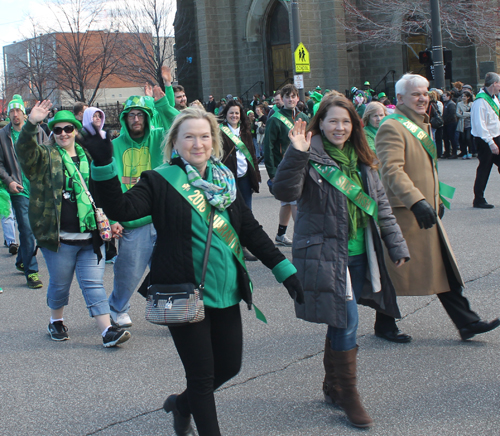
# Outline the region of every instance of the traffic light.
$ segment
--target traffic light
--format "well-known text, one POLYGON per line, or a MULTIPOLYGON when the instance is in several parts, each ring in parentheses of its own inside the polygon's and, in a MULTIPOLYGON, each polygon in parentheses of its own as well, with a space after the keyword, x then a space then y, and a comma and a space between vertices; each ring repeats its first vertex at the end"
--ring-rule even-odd
POLYGON ((430 50, 426 50, 424 51, 420 51, 419 54, 419 63, 424 65, 427 66, 434 64, 433 63, 432 53, 430 50))

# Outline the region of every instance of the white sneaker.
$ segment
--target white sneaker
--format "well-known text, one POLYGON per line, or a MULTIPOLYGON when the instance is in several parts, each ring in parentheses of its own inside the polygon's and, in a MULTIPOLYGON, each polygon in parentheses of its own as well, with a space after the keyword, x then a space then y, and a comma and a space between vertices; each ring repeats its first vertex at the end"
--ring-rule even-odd
POLYGON ((281 236, 277 235, 276 235, 275 239, 276 245, 291 246, 292 246, 292 240, 290 240, 285 234, 281 236))
POLYGON ((112 320, 112 322, 115 326, 122 327, 128 327, 132 326, 132 322, 130 317, 127 312, 122 313, 118 313, 111 311, 110 315, 112 320))

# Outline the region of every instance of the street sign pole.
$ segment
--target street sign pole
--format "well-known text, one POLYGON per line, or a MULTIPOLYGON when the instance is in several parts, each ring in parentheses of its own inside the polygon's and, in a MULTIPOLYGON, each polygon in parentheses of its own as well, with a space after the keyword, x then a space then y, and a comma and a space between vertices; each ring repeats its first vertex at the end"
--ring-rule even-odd
MULTIPOLYGON (((294 54, 298 46, 301 41, 299 10, 298 0, 292 0, 291 3, 292 27, 293 41, 293 45, 292 56, 295 58, 294 54)), ((299 96, 300 100, 305 101, 304 89, 299 89, 299 96)), ((294 60, 294 68, 295 74, 299 74, 302 72, 297 71, 297 67, 294 60)))

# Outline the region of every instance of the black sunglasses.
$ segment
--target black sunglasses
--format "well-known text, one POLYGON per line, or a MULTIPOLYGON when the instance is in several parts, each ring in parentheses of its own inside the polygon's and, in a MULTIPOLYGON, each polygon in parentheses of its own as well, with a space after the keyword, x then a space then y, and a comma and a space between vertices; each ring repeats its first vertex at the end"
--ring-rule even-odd
POLYGON ((72 133, 75 129, 75 126, 71 125, 67 125, 62 128, 60 127, 56 127, 52 130, 55 135, 61 135, 63 131, 68 134, 72 133))

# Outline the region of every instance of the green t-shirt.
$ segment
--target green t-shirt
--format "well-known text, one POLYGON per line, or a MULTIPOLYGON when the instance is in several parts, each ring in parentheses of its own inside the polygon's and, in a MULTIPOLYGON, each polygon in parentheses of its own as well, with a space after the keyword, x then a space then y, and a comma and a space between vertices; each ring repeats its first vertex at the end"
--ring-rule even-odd
POLYGON ((358 228, 357 231, 356 238, 348 241, 348 255, 353 256, 363 254, 366 252, 365 233, 365 228, 358 228))
MULTIPOLYGON (((13 195, 22 195, 28 198, 29 198, 30 187, 30 183, 29 181, 22 170, 21 169, 23 190, 21 193, 15 194, 10 194, 13 195)), ((11 132, 12 144, 15 145, 19 137, 21 131, 17 131, 13 128, 11 128, 11 132)))
MULTIPOLYGON (((366 252, 365 232, 365 228, 357 228, 356 238, 348 241, 348 256, 353 256, 363 254, 366 252)), ((357 167, 357 172, 360 173, 359 165, 357 167)))

